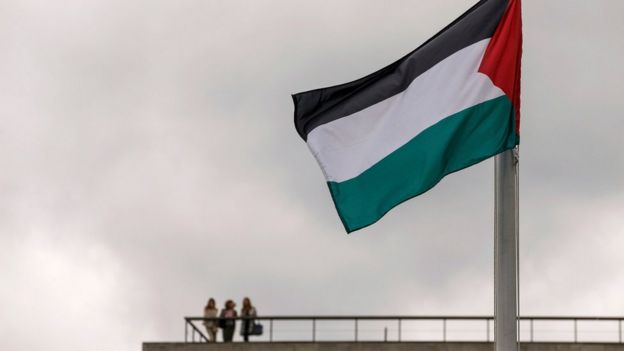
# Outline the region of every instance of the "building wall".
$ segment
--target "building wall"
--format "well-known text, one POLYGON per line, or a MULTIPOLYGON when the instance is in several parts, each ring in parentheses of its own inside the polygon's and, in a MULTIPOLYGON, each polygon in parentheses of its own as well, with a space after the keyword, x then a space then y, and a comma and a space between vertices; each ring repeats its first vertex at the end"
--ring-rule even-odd
MULTIPOLYGON (((276 342, 274 343, 230 343, 226 344, 220 343, 215 344, 199 343, 143 343, 143 351, 264 351, 493 351, 493 343, 482 343, 474 342, 464 343, 460 342, 438 343, 427 343, 405 342, 401 343, 383 342, 323 342, 317 343, 307 342, 276 342)), ((624 344, 556 343, 525 343, 521 345, 521 351, 624 351, 624 344)))

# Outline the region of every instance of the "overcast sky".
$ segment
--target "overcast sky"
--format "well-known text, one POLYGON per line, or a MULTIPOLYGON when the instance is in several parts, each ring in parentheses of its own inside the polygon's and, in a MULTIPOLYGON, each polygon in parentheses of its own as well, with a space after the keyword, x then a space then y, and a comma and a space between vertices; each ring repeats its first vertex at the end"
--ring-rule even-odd
MULTIPOLYGON (((375 225, 347 236, 332 205, 321 170, 293 127, 291 93, 351 81, 384 66, 414 49, 476 2, 472 0, 315 1, 289 0, 236 1, 4 0, 0 6, 0 350, 140 350, 141 342, 183 339, 183 316, 200 314, 207 298, 214 295, 220 307, 226 298, 251 297, 261 314, 491 314, 493 310, 493 160, 489 160, 447 177, 431 191, 399 206, 375 225)), ((523 119, 521 129, 521 315, 624 315, 624 155, 622 151, 624 71, 624 0, 524 0, 523 119)))

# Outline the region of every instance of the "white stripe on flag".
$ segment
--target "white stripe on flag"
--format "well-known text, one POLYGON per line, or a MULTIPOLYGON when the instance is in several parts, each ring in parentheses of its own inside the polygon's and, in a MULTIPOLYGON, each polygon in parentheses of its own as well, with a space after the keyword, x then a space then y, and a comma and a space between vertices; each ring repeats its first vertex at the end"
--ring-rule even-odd
POLYGON ((487 76, 477 72, 482 58, 490 39, 485 39, 461 50, 448 57, 415 79, 406 90, 361 111, 320 126, 309 132, 307 143, 322 169, 328 181, 342 182, 357 176, 378 162, 428 128, 449 116, 470 107, 503 95, 503 91, 496 87, 487 76))

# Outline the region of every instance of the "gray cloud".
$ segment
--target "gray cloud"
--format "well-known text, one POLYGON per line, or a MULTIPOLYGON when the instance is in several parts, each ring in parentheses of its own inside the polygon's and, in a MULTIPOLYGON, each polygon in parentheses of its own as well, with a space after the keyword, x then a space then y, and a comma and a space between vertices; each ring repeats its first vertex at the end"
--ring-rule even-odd
MULTIPOLYGON (((445 179, 433 190, 396 208, 376 225, 348 236, 343 231, 316 163, 293 129, 290 93, 356 79, 404 55, 470 6, 473 1, 457 0, 433 3, 354 1, 187 1, 183 2, 65 1, 62 5, 33 0, 0 4, 0 104, 0 277, 0 298, 4 303, 0 318, 1 348, 31 350, 43 348, 137 350, 143 340, 180 340, 183 315, 198 315, 208 295, 219 299, 253 297, 261 313, 380 314, 492 313, 492 261, 493 165, 490 160, 445 179)), ((620 145, 624 48, 621 44, 623 3, 619 1, 525 1, 521 191, 521 309, 526 314, 624 314, 621 246, 624 162, 620 145)))

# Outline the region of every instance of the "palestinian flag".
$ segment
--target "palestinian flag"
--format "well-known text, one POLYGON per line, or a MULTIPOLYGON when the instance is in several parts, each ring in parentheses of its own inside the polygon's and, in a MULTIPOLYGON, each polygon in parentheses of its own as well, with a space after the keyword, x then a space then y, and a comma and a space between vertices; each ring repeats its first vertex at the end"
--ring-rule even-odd
POLYGON ((326 178, 333 200, 347 232, 355 231, 376 222, 393 207, 432 188, 446 175, 463 169, 518 145, 520 108, 520 73, 522 44, 520 0, 482 0, 420 47, 385 68, 352 82, 293 95, 295 107, 294 118, 297 131, 306 142, 319 164, 326 178))

